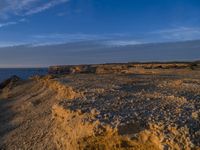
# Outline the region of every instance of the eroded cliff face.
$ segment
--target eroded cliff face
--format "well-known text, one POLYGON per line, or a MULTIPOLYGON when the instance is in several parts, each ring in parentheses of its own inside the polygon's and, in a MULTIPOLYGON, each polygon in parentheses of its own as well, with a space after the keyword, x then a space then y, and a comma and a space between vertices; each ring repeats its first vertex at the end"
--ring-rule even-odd
MULTIPOLYGON (((138 69, 142 74, 107 73, 99 74, 93 73, 58 75, 37 76, 25 81, 16 78, 7 81, 3 88, 0 91, 0 149, 57 149, 61 150, 96 149, 104 150, 117 149, 155 150, 172 149, 200 149, 200 74, 198 70, 189 68, 185 69, 177 69, 175 72, 174 69, 158 69, 152 73, 152 69, 138 69)), ((122 66, 114 66, 119 69, 120 71, 122 66)))

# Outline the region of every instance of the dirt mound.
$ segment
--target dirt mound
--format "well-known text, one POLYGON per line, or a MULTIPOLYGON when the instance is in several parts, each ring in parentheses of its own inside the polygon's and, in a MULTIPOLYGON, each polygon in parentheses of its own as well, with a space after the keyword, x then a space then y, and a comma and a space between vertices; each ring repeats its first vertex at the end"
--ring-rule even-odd
POLYGON ((54 77, 56 76, 48 75, 46 76, 40 76, 42 77, 36 76, 31 79, 34 80, 40 83, 44 86, 56 92, 57 94, 57 98, 60 99, 73 99, 77 97, 78 97, 82 96, 78 93, 74 92, 74 90, 70 87, 66 85, 62 84, 62 81, 60 81, 56 78, 54 77))
MULTIPOLYGON (((69 99, 69 100, 76 96, 76 92, 71 88, 67 86, 63 86, 61 82, 57 81, 53 78, 48 77, 37 77, 19 83, 12 87, 8 92, 4 89, 0 95, 0 149, 4 150, 11 149, 56 149, 53 138, 52 131, 52 117, 51 112, 53 104, 65 98, 69 99)), ((11 81, 18 81, 18 78, 12 78, 11 81)), ((14 82, 8 82, 11 83, 16 83, 14 82)))

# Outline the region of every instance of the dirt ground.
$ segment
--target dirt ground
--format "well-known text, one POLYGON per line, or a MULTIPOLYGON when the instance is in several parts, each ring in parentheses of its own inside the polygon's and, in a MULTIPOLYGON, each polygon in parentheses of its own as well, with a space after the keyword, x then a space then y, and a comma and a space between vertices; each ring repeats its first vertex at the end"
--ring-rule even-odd
POLYGON ((37 83, 33 81, 26 81, 15 87, 3 93, 2 98, 0 102, 0 149, 4 149, 8 150, 15 149, 55 149, 55 145, 53 143, 51 132, 51 126, 52 122, 51 115, 51 109, 52 105, 56 100, 55 96, 55 92, 52 91, 46 88, 41 84, 37 83))
POLYGON ((32 149, 48 149, 52 150, 57 149, 181 149, 198 149, 200 145, 200 71, 186 71, 180 72, 172 70, 165 72, 141 74, 83 74, 65 75, 53 77, 44 77, 18 82, 14 85, 7 87, 1 90, 0 99, 0 149, 4 150, 19 149, 25 150, 32 149))

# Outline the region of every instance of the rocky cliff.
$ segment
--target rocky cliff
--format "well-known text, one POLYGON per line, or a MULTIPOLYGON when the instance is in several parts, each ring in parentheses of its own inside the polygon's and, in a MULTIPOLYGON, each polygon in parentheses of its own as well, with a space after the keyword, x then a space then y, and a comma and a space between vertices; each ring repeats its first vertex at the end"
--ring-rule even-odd
POLYGON ((53 66, 49 67, 49 73, 52 74, 69 74, 88 73, 102 74, 117 73, 138 73, 136 72, 143 70, 148 72, 150 70, 157 70, 164 69, 162 70, 173 69, 196 69, 200 68, 200 63, 198 62, 174 62, 170 63, 133 63, 115 64, 104 64, 86 65, 71 65, 57 66, 53 66))

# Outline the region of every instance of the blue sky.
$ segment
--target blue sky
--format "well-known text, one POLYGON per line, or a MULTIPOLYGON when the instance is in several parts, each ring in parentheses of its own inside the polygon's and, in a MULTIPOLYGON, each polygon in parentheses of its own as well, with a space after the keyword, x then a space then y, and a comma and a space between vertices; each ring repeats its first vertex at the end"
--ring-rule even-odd
POLYGON ((61 64, 94 63, 119 62, 135 61, 178 60, 190 60, 199 59, 200 42, 190 43, 186 43, 186 50, 181 42, 177 45, 150 46, 149 51, 147 46, 140 47, 138 52, 136 45, 151 43, 159 43, 183 41, 200 40, 200 0, 0 0, 0 67, 22 67, 37 66, 37 67, 61 64), (154 55, 153 48, 158 55, 154 55))
POLYGON ((0 47, 21 44, 49 44, 87 40, 106 40, 106 43, 117 44, 122 45, 154 42, 177 41, 199 39, 200 37, 200 0, 0 0, 0 47))

